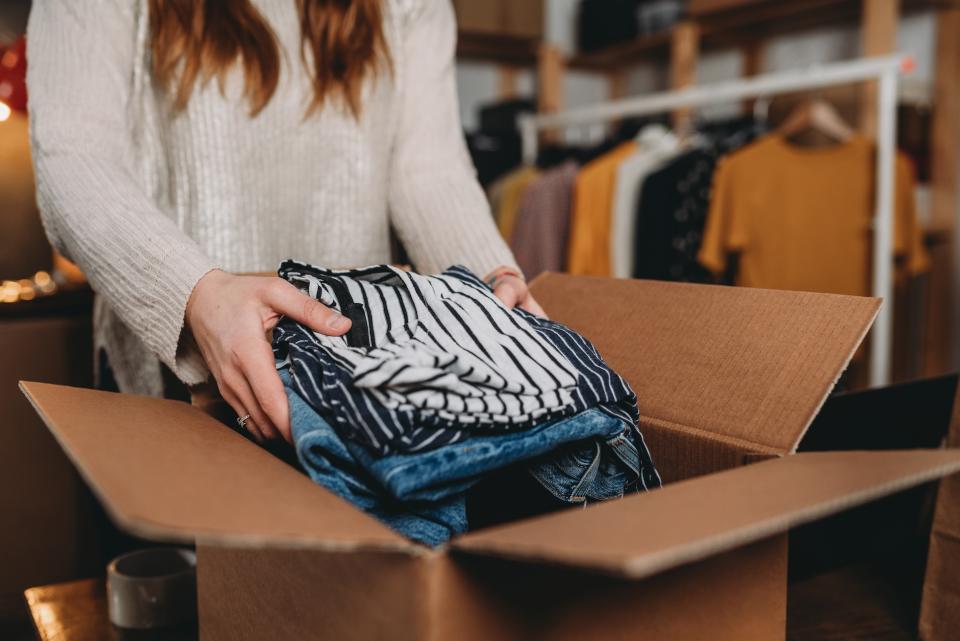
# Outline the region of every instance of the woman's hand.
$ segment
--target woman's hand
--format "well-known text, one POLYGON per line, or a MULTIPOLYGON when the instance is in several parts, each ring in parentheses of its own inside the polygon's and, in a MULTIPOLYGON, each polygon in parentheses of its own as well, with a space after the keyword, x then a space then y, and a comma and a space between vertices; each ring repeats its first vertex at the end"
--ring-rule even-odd
POLYGON ((332 336, 344 334, 351 327, 349 319, 297 290, 294 286, 277 277, 238 276, 214 269, 199 280, 192 292, 186 307, 185 323, 216 380, 221 394, 239 416, 251 416, 244 425, 258 440, 282 437, 292 443, 288 402, 283 385, 276 371, 268 333, 275 327, 281 316, 287 316, 319 333, 332 336))
POLYGON ((490 284, 496 297, 500 299, 508 308, 519 307, 533 314, 546 318, 545 312, 531 294, 527 285, 520 273, 513 269, 506 267, 500 267, 490 273, 484 281, 490 284))

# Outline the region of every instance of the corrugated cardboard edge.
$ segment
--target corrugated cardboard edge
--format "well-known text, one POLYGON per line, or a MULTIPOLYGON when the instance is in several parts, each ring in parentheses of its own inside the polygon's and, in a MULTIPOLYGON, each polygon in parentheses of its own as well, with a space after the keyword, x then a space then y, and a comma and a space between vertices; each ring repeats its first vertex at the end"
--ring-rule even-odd
POLYGON ((778 456, 784 455, 783 451, 775 447, 755 443, 749 440, 721 434, 704 429, 670 421, 665 419, 644 416, 641 422, 658 428, 691 436, 700 439, 720 443, 741 450, 745 453, 778 456))
MULTIPOLYGON (((811 401, 815 401, 801 428, 790 443, 778 445, 762 442, 759 437, 754 439, 731 436, 692 422, 681 423, 658 416, 643 414, 644 410, 641 406, 644 421, 660 426, 667 430, 678 431, 699 437, 706 437, 713 441, 749 451, 782 455, 795 453, 814 419, 821 409, 852 360, 876 319, 883 302, 880 298, 854 297, 869 300, 873 308, 868 321, 859 332, 856 339, 843 355, 842 363, 833 378, 824 382, 823 387, 814 398, 811 393, 811 401)), ((565 279, 584 279, 607 280, 595 277, 575 276, 553 272, 542 272, 528 284, 535 296, 537 288, 554 278, 565 279)), ((727 289, 742 289, 711 285, 684 283, 669 283, 679 287, 691 287, 727 289)), ((812 295, 812 292, 785 292, 760 288, 750 288, 757 292, 775 292, 779 294, 787 293, 812 295)), ((830 294, 816 294, 825 297, 852 297, 830 294)), ((661 286, 668 283, 657 282, 661 286)))
POLYGON ((875 309, 870 321, 860 334, 857 341, 850 349, 843 362, 843 366, 838 374, 831 383, 824 391, 819 402, 807 420, 805 425, 796 438, 788 453, 792 454, 796 453, 799 446, 814 420, 821 410, 842 376, 849 366, 855 354, 871 329, 877 318, 884 301, 881 299, 874 298, 875 309))
POLYGON ((582 569, 634 580, 642 579, 673 568, 703 560, 718 554, 785 532, 794 527, 820 519, 895 493, 960 471, 960 460, 938 466, 829 501, 823 502, 776 517, 760 521, 707 538, 635 559, 606 561, 593 555, 584 555, 580 558, 568 552, 561 557, 546 550, 539 553, 526 544, 513 545, 502 541, 452 542, 452 549, 466 553, 500 557, 518 561, 577 567, 582 569))
POLYGON ((125 515, 117 511, 99 486, 95 478, 73 454, 46 414, 35 401, 25 386, 27 382, 21 380, 17 385, 60 446, 65 451, 80 475, 103 506, 111 520, 123 530, 137 537, 159 542, 207 544, 228 547, 260 548, 264 547, 317 550, 331 552, 350 552, 364 550, 377 550, 402 553, 407 555, 420 556, 431 553, 430 549, 399 537, 396 542, 380 542, 320 541, 304 537, 291 536, 287 537, 232 534, 184 530, 172 526, 160 524, 141 514, 125 515))

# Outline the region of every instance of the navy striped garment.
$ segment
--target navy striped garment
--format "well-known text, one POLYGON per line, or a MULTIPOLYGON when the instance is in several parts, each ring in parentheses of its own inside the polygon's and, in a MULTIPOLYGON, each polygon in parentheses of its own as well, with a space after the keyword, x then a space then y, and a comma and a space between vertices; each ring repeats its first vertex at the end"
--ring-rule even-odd
POLYGON ((320 301, 354 320, 350 333, 342 337, 327 337, 313 332, 288 318, 281 320, 274 332, 273 344, 278 367, 289 367, 293 388, 344 437, 364 444, 382 455, 421 451, 463 440, 473 435, 519 430, 596 407, 630 425, 645 468, 644 486, 657 487, 660 481, 637 427, 639 416, 635 395, 627 383, 607 366, 591 342, 566 327, 518 309, 506 309, 489 287, 465 267, 454 266, 435 276, 423 276, 384 266, 342 271, 327 270, 287 260, 280 266, 279 275, 320 301))

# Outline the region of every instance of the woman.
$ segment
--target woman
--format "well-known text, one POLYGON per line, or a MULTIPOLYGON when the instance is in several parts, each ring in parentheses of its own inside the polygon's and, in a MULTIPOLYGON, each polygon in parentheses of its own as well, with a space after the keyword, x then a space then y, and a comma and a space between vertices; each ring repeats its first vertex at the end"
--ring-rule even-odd
POLYGON ((161 362, 186 384, 200 384, 212 373, 223 396, 257 438, 290 438, 288 407, 266 334, 283 314, 331 336, 347 332, 350 322, 278 278, 235 275, 273 270, 281 259, 291 257, 337 268, 389 262, 391 225, 419 270, 434 272, 457 262, 492 280, 503 303, 539 311, 492 222, 462 142, 454 78, 455 22, 448 0, 36 0, 28 28, 30 108, 34 164, 44 225, 54 245, 83 268, 98 296, 95 308, 95 346, 105 352, 121 391, 162 394, 161 362))

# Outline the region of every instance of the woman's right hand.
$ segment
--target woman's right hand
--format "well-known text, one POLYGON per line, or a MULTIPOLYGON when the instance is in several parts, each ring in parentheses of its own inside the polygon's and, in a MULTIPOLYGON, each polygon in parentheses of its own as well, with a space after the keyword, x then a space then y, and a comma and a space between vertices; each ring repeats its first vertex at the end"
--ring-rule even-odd
POLYGON ((251 415, 244 426, 259 440, 281 437, 292 443, 287 396, 275 368, 269 333, 284 315, 320 333, 333 336, 341 335, 348 331, 351 323, 348 318, 299 291, 292 285, 277 277, 240 276, 214 269, 201 278, 193 289, 186 308, 185 323, 216 380, 221 394, 239 416, 251 415))

